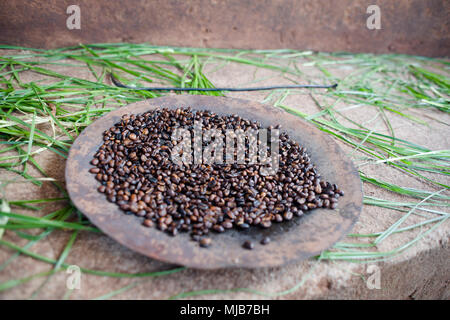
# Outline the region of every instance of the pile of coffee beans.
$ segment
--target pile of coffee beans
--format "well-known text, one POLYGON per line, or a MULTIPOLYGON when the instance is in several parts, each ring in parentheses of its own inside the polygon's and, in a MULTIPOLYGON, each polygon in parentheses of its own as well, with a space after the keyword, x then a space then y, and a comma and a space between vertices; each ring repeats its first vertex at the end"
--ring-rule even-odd
MULTIPOLYGON (((244 119, 237 115, 220 116, 209 111, 197 111, 187 108, 154 110, 138 115, 123 115, 121 121, 103 133, 103 144, 95 154, 90 171, 100 183, 98 191, 105 194, 108 201, 115 203, 127 214, 133 214, 141 218, 144 227, 155 227, 174 236, 181 232, 189 232, 193 240, 198 241, 200 246, 207 247, 211 245, 211 239, 206 236, 211 232, 222 233, 229 229, 236 228, 244 230, 253 227, 270 228, 272 224, 290 220, 314 208, 326 208, 335 209, 338 204, 338 198, 344 194, 336 185, 321 180, 319 175, 306 152, 282 130, 279 135, 279 168, 275 175, 260 175, 261 164, 239 164, 235 163, 178 165, 171 159, 171 151, 178 141, 172 140, 172 132, 179 127, 192 130, 195 121, 201 121, 203 128, 210 129, 217 129, 225 134, 226 129, 259 129, 263 127, 257 122, 244 119)), ((254 244, 248 244, 243 246, 251 250, 254 244)), ((269 134, 275 127, 268 127, 269 134)))

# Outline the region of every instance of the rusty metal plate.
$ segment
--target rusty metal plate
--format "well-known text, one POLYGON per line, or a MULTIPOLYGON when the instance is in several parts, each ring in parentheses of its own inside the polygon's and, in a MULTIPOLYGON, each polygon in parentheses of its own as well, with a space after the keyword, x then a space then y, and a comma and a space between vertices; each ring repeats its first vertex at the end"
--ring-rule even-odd
POLYGON ((180 95, 152 99, 131 104, 111 112, 94 122, 83 131, 72 145, 66 165, 66 185, 71 199, 75 206, 105 233, 126 247, 152 258, 170 263, 201 269, 211 269, 229 267, 272 267, 302 260, 317 254, 331 246, 349 232, 358 219, 362 206, 362 184, 357 171, 350 160, 346 158, 338 145, 328 136, 298 117, 273 107, 250 101, 223 97, 213 97, 189 95, 180 95), (252 228, 244 231, 232 229, 220 234, 210 233, 213 243, 209 248, 201 248, 198 243, 190 240, 189 233, 180 233, 175 238, 155 228, 147 228, 141 225, 141 218, 123 213, 116 204, 107 201, 105 195, 96 191, 100 183, 87 171, 92 167, 89 163, 102 143, 103 132, 118 122, 123 114, 140 113, 163 107, 169 108, 188 107, 198 110, 210 110, 220 115, 237 114, 245 118, 258 121, 264 126, 281 124, 291 137, 305 147, 323 180, 336 184, 345 192, 345 196, 340 198, 338 209, 315 209, 300 217, 296 217, 290 221, 272 225, 270 229, 252 228), (244 250, 241 245, 247 240, 251 240, 256 244, 254 250, 244 250), (267 245, 263 246, 258 243, 265 236, 270 236, 272 241, 267 245))

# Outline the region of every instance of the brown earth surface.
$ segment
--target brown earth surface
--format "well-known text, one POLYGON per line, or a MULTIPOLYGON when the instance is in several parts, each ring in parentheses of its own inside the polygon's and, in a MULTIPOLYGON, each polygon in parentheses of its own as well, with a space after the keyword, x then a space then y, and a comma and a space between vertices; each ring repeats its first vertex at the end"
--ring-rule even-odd
POLYGON ((157 1, 79 0, 75 3, 67 0, 34 1, 22 0, 12 0, 0 2, 0 43, 36 48, 54 48, 77 45, 81 43, 129 42, 194 47, 256 49, 279 49, 288 48, 304 50, 386 53, 402 53, 429 56, 448 56, 450 52, 450 2, 437 0, 400 0, 392 1, 370 0, 339 0, 330 5, 330 0, 270 0, 248 1, 231 0, 157 1), (71 15, 66 13, 68 6, 75 4, 80 7, 80 29, 68 29, 66 22, 71 15), (379 5, 381 29, 367 29, 367 21, 373 12, 367 10, 370 5, 379 5))

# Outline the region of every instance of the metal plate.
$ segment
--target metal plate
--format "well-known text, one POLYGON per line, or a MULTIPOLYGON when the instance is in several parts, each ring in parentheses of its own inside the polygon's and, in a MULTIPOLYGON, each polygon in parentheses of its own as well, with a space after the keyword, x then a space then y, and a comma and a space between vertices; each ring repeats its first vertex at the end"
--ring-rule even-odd
POLYGON ((71 199, 75 206, 105 233, 125 246, 154 259, 200 269, 211 269, 229 267, 261 267, 278 266, 302 260, 317 254, 331 246, 349 232, 358 219, 362 206, 362 184, 357 171, 350 160, 346 158, 340 148, 331 138, 298 117, 278 109, 251 101, 221 97, 214 97, 186 95, 158 98, 131 104, 111 112, 94 122, 82 132, 71 147, 66 166, 66 184, 71 199), (231 230, 220 234, 210 233, 213 242, 210 248, 201 248, 186 232, 173 237, 155 228, 147 228, 141 225, 141 219, 133 215, 126 215, 114 204, 107 201, 105 195, 97 192, 98 182, 88 171, 92 166, 88 164, 102 143, 102 133, 120 120, 122 115, 128 113, 141 113, 154 109, 163 107, 169 108, 190 107, 197 110, 210 110, 220 115, 237 114, 245 118, 258 121, 264 126, 281 124, 291 137, 305 147, 323 180, 335 183, 345 192, 345 196, 340 198, 338 209, 315 209, 300 217, 296 217, 289 222, 274 224, 269 229, 251 228, 245 231, 231 230), (244 250, 241 245, 247 240, 255 242, 254 250, 244 250), (267 245, 263 246, 258 243, 265 236, 270 236, 272 241, 267 245))

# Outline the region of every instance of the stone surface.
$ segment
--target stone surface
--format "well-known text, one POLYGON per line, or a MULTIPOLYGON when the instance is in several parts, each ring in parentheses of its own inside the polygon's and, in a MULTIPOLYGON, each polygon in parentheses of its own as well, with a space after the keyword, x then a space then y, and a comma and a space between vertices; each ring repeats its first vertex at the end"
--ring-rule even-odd
MULTIPOLYGON (((219 293, 211 295, 199 295, 198 299, 239 299, 340 299, 344 298, 363 299, 449 299, 450 265, 450 252, 449 247, 450 225, 447 221, 403 253, 389 260, 376 263, 381 275, 381 289, 368 289, 366 282, 373 271, 365 264, 335 261, 322 261, 310 260, 278 268, 254 269, 227 269, 208 271, 188 269, 175 274, 156 278, 145 278, 121 279, 83 274, 81 280, 81 290, 74 290, 70 299, 86 299, 95 298, 133 283, 135 287, 114 297, 118 299, 163 299, 186 291, 212 289, 251 288, 267 295, 261 295, 247 292, 219 293), (282 291, 284 295, 273 295, 282 291)), ((81 232, 67 259, 67 263, 98 270, 129 273, 157 271, 174 267, 135 253, 102 234, 81 232)), ((390 114, 390 120, 398 138, 402 138, 435 150, 448 149, 450 145, 450 116, 428 109, 411 111, 419 116, 427 116, 440 119, 440 123, 428 118, 429 126, 419 125, 394 114, 390 114)), ((216 86, 244 86, 257 79, 266 79, 258 83, 264 85, 286 83, 282 77, 266 70, 256 70, 251 66, 229 65, 215 72, 206 73, 216 86)), ((403 213, 372 206, 364 206, 361 217, 351 233, 371 233, 381 231, 401 217, 403 213)), ((0 272, 0 283, 13 279, 18 279, 51 269, 49 265, 21 255, 0 272)), ((42 189, 30 184, 13 183, 5 188, 6 199, 12 200, 60 196, 59 192, 49 183, 44 183, 42 189)), ((431 186, 385 166, 371 165, 363 168, 367 174, 403 186, 422 188, 426 190, 438 190, 431 186)), ((56 260, 59 256, 72 233, 63 231, 56 231, 30 249, 34 252, 56 260)), ((376 110, 368 105, 360 108, 342 111, 346 116, 361 122, 382 133, 388 132, 381 118, 376 118, 376 110)), ((44 299, 61 299, 66 292, 67 273, 59 272, 47 282, 37 297, 44 299)), ((63 181, 65 164, 63 160, 51 152, 45 152, 36 157, 37 162, 56 180, 63 181)), ((14 288, 0 292, 0 299, 27 299, 43 282, 45 278, 38 278, 14 288)), ((310 95, 300 91, 289 96, 283 103, 311 115, 318 111, 310 95)), ((413 239, 421 230, 392 235, 375 249, 382 252, 392 250, 413 239)), ((386 199, 412 201, 408 198, 392 194, 368 184, 364 184, 364 194, 386 199)), ((93 80, 88 71, 62 66, 51 66, 60 72, 93 80)), ((267 92, 229 93, 229 96, 261 101, 267 96, 267 92)), ((4 239, 22 245, 26 242, 10 231, 6 231, 4 239)), ((0 245, 0 265, 15 252, 0 245)), ((24 82, 41 80, 41 76, 24 71, 21 78, 24 82)), ((18 177, 1 171, 1 181, 18 177)), ((45 205, 44 213, 56 210, 58 204, 45 205)), ((353 150, 346 145, 340 144, 346 153, 351 154, 353 150)), ((408 223, 420 222, 419 217, 412 216, 408 223)), ((345 108, 345 104, 339 103, 336 108, 345 108)), ((337 76, 344 71, 334 70, 337 76)), ((449 178, 440 177, 447 184, 449 178)), ((39 175, 34 171, 29 172, 33 175, 39 175)))
POLYGON ((367 0, 342 0, 331 3, 327 0, 285 0, 241 1, 237 0, 217 1, 200 0, 188 1, 131 1, 105 0, 93 1, 81 0, 77 1, 81 11, 81 29, 69 30, 65 24, 69 16, 66 12, 68 6, 75 3, 71 1, 40 1, 13 0, 0 2, 0 44, 6 44, 45 48, 76 45, 80 43, 129 42, 147 42, 157 45, 169 45, 199 47, 272 49, 287 48, 304 50, 388 53, 404 53, 431 56, 448 56, 450 52, 450 2, 435 0, 399 0, 395 1, 367 0), (366 26, 368 5, 380 6, 381 16, 381 30, 369 30, 366 26))

